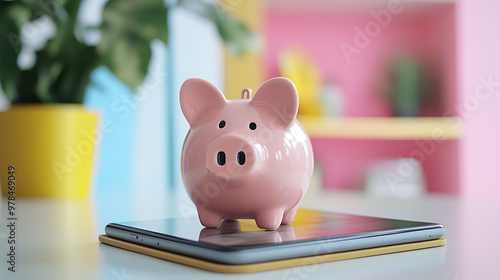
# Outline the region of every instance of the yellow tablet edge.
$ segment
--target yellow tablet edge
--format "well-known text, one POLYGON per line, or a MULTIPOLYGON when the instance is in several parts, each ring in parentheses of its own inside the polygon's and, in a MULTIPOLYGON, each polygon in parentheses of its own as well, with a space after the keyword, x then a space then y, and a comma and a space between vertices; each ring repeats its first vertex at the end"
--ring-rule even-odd
POLYGON ((295 258, 248 264, 243 264, 237 265, 216 263, 187 256, 181 255, 152 248, 112 238, 102 234, 99 239, 102 243, 143 254, 154 257, 186 265, 210 271, 224 273, 246 273, 270 270, 328 262, 358 258, 386 254, 428 248, 442 246, 446 245, 446 239, 443 238, 439 239, 409 243, 349 251, 318 255, 295 258))

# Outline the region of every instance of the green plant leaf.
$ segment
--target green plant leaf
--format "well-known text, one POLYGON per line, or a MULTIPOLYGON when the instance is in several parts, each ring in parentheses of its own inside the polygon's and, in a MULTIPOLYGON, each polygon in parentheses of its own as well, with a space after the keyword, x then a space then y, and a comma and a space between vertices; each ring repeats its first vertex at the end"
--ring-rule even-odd
POLYGON ((4 92, 8 99, 11 100, 15 98, 17 84, 19 75, 19 68, 17 64, 18 51, 16 51, 16 48, 20 47, 21 43, 20 40, 21 40, 15 32, 9 32, 15 28, 10 28, 9 24, 13 24, 2 20, 0 23, 0 34, 6 34, 6 36, 0 36, 0 81, 4 92))
POLYGON ((179 0, 179 5, 202 17, 215 24, 221 38, 231 53, 238 55, 242 54, 249 50, 254 50, 261 47, 261 41, 259 37, 251 31, 238 19, 234 17, 225 9, 220 5, 207 3, 206 1, 196 0, 179 0))
POLYGON ((62 11, 63 4, 72 1, 76 2, 76 0, 20 0, 15 1, 8 1, 11 2, 15 2, 21 6, 29 10, 30 14, 29 21, 33 21, 45 15, 53 19, 57 19, 62 11))
POLYGON ((48 103, 82 103, 84 96, 85 89, 90 81, 90 73, 99 66, 99 56, 96 51, 96 48, 92 46, 87 46, 79 42, 73 36, 73 40, 69 40, 68 46, 71 46, 71 52, 62 52, 54 55, 46 51, 37 52, 37 61, 33 69, 37 75, 35 92, 37 97, 41 102, 48 103))
MULTIPOLYGON (((97 47, 85 45, 75 37, 75 30, 78 29, 77 17, 80 7, 80 0, 28 0, 6 1, 0 0, 0 61, 0 81, 7 96, 14 103, 37 103, 41 102, 60 103, 82 103, 86 86, 90 81, 90 73, 96 68, 103 65, 109 68, 114 75, 134 90, 145 80, 151 56, 151 41, 158 39, 168 44, 168 34, 167 21, 168 9, 162 0, 108 0, 103 11, 103 22, 99 28, 101 35, 101 41, 97 47), (23 25, 44 15, 48 16, 56 26, 57 30, 55 37, 48 41, 45 47, 36 52, 36 61, 33 68, 21 71, 17 64, 17 58, 22 46, 20 31, 23 25)), ((242 53, 256 44, 255 36, 239 21, 214 4, 196 0, 179 0, 173 5, 189 3, 188 10, 215 24, 224 42, 233 53, 242 53)))
POLYGON ((28 9, 13 2, 0 2, 0 34, 3 34, 0 37, 0 81, 3 90, 8 99, 12 101, 14 99, 17 92, 17 87, 20 71, 17 63, 17 59, 22 47, 22 39, 20 35, 20 31, 23 24, 29 20, 30 13, 28 9))
POLYGON ((222 10, 216 8, 215 10, 211 15, 212 19, 216 25, 220 35, 223 41, 226 45, 230 52, 237 55, 240 55, 251 49, 257 49, 260 45, 259 38, 246 27, 243 23, 222 10))
POLYGON ((162 0, 130 0, 126 1, 118 0, 109 0, 103 10, 103 26, 106 27, 105 32, 110 32, 124 34, 130 33, 139 38, 150 41, 154 39, 159 39, 166 44, 168 43, 167 9, 162 0))
POLYGON ((151 55, 151 51, 150 44, 152 40, 159 39, 165 43, 168 43, 167 14, 167 9, 162 0, 132 0, 128 1, 110 0, 103 9, 103 22, 101 26, 101 41, 98 47, 98 51, 102 58, 104 65, 107 66, 114 75, 134 90, 143 82, 146 76, 151 55))
POLYGON ((119 37, 120 36, 103 38, 102 43, 110 44, 105 53, 102 53, 103 64, 108 67, 115 76, 134 90, 144 81, 148 71, 148 67, 151 56, 150 42, 134 37, 131 33, 129 36, 119 37), (112 42, 105 42, 108 40, 112 40, 112 42))

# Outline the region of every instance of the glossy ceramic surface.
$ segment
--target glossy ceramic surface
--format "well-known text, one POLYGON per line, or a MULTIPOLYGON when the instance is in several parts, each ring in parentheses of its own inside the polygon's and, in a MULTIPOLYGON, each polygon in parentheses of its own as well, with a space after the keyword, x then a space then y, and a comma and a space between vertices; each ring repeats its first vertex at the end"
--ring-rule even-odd
POLYGON ((254 218, 258 226, 265 229, 276 229, 283 223, 290 223, 294 220, 297 204, 305 193, 308 187, 314 164, 312 149, 308 135, 296 119, 298 108, 298 95, 294 84, 286 78, 274 78, 263 84, 252 99, 242 93, 242 99, 228 101, 217 87, 206 81, 199 79, 189 79, 183 84, 180 94, 181 108, 191 128, 186 137, 182 153, 181 169, 186 190, 196 206, 201 223, 207 227, 217 227, 223 219, 254 218))

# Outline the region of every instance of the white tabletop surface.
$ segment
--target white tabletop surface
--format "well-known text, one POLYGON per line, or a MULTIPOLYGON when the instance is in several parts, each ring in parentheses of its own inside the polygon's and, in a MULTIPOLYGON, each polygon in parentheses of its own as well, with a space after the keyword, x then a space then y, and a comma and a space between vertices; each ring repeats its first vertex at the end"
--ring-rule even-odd
POLYGON ((185 196, 166 192, 154 195, 113 191, 107 194, 103 192, 83 200, 45 199, 34 199, 16 198, 16 225, 15 233, 16 245, 16 272, 8 271, 9 236, 7 203, 4 197, 0 205, 1 220, 0 235, 0 279, 105 279, 109 280, 138 279, 310 279, 447 279, 451 280, 474 279, 500 279, 500 241, 500 203, 496 201, 465 199, 450 196, 436 195, 415 199, 370 198, 360 193, 317 193, 307 196, 301 203, 302 207, 384 217, 438 222, 445 225, 448 244, 443 247, 299 267, 247 274, 223 274, 206 271, 126 251, 98 243, 98 235, 103 234, 105 224, 112 222, 194 215, 192 206, 185 196))

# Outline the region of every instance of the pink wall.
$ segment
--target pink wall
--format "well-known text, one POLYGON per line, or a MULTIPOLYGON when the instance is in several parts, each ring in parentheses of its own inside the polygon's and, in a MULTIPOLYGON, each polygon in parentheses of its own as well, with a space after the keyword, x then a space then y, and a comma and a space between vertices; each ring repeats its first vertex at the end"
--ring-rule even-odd
MULTIPOLYGON (((320 68, 324 74, 324 81, 335 81, 343 89, 345 96, 344 116, 391 116, 391 111, 386 100, 378 94, 377 88, 384 73, 386 62, 394 54, 403 51, 409 51, 416 54, 424 60, 444 81, 443 85, 445 94, 444 101, 448 102, 448 96, 454 96, 454 34, 454 6, 449 4, 435 5, 430 8, 415 11, 408 8, 393 16, 387 27, 382 27, 377 35, 370 39, 370 43, 365 48, 359 48, 360 53, 349 56, 350 61, 345 57, 340 46, 343 42, 355 46, 354 38, 356 34, 356 28, 364 29, 366 25, 374 20, 371 11, 378 11, 383 8, 363 11, 353 11, 342 13, 294 13, 270 10, 268 14, 266 34, 267 52, 266 62, 269 77, 278 76, 277 58, 284 49, 295 46, 302 48, 320 68)), ((441 115, 443 106, 438 106, 437 110, 427 110, 426 115, 441 115)))
POLYGON ((399 140, 388 141, 384 140, 323 139, 312 139, 316 163, 321 166, 323 170, 324 180, 324 187, 330 189, 350 189, 363 186, 366 172, 377 160, 406 158, 413 154, 418 153, 417 157, 422 164, 428 188, 430 192, 453 193, 458 193, 458 177, 456 172, 457 162, 457 141, 447 141, 440 143, 431 143, 431 141, 426 141, 425 148, 415 142, 408 140, 403 141, 399 140))
MULTIPOLYGON (((455 8, 453 4, 434 4, 412 9, 403 6, 402 12, 392 16, 390 23, 380 29, 379 34, 373 37, 368 45, 360 50, 360 54, 353 54, 348 62, 340 47, 343 42, 354 45, 355 27, 363 28, 374 19, 371 12, 377 12, 385 7, 365 11, 308 13, 298 12, 287 12, 272 10, 268 13, 266 34, 267 46, 267 68, 269 77, 278 76, 279 72, 276 59, 283 50, 291 46, 297 46, 303 49, 320 68, 324 74, 324 80, 335 81, 344 91, 344 116, 391 116, 391 110, 386 100, 377 93, 377 86, 384 72, 385 63, 390 56, 402 50, 410 51, 416 54, 431 66, 431 70, 441 81, 441 97, 433 104, 424 110, 424 115, 441 116, 446 112, 448 116, 458 115, 455 111, 446 111, 456 100, 455 57, 455 8)), ((406 157, 419 147, 412 141, 391 141, 328 139, 313 139, 316 160, 324 167, 324 184, 326 188, 352 188, 362 184, 366 170, 374 162, 379 159, 406 157)), ((436 146, 436 151, 424 159, 423 166, 428 179, 429 191, 457 193, 459 189, 458 174, 458 141, 447 141, 436 146)))
POLYGON ((461 179, 463 183, 461 193, 467 197, 486 197, 500 199, 500 127, 499 123, 500 119, 500 1, 488 0, 479 2, 470 0, 460 0, 457 4, 457 25, 458 89, 459 97, 458 103, 461 109, 464 125, 464 137, 460 144, 461 179), (488 80, 491 78, 495 84, 485 87, 481 80, 488 80))

